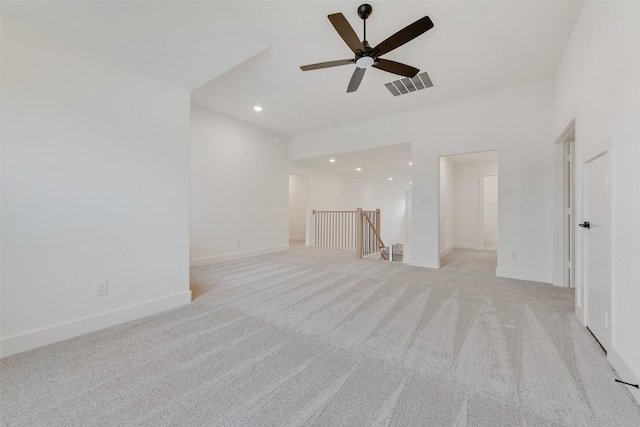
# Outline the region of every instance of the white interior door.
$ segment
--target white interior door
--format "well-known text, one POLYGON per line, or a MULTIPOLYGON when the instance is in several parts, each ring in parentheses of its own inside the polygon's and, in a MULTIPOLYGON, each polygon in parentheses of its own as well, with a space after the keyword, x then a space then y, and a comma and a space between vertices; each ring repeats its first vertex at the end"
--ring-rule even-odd
POLYGON ((610 155, 607 148, 586 157, 583 168, 585 189, 584 198, 584 221, 581 225, 583 234, 584 258, 585 317, 587 326, 606 350, 610 348, 611 339, 610 324, 611 302, 611 221, 610 155))

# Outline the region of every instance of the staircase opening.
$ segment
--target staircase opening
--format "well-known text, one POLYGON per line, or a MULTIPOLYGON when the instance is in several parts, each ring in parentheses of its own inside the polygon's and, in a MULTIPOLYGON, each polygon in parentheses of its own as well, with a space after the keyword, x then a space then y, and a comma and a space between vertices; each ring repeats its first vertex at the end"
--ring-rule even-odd
MULTIPOLYGON (((314 240, 315 246, 330 248, 351 250, 355 251, 357 258, 380 257, 385 260, 393 260, 393 247, 386 247, 381 236, 381 209, 365 210, 359 208, 354 211, 325 211, 313 210, 314 224, 314 240)), ((396 247, 397 253, 402 251, 396 247)))

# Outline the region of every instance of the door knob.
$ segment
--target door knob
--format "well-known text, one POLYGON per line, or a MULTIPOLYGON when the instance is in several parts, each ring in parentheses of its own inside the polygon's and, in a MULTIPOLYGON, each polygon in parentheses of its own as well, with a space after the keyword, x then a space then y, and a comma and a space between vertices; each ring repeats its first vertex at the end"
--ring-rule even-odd
POLYGON ((589 221, 585 221, 584 223, 580 224, 577 225, 580 227, 584 227, 582 228, 590 229, 590 225, 589 221))

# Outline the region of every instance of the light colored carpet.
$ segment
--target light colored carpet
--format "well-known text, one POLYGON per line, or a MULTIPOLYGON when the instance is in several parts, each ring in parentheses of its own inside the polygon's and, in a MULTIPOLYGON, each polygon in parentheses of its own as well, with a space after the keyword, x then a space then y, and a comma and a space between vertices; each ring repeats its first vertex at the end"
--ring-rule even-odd
POLYGON ((497 252, 489 250, 480 250, 460 249, 456 248, 451 250, 441 258, 441 268, 447 270, 451 270, 479 275, 484 275, 495 276, 497 264, 497 252))
POLYGON ((138 425, 147 426, 286 426, 309 425, 336 426, 487 426, 516 425, 639 426, 640 409, 624 387, 614 382, 615 375, 599 346, 572 314, 574 291, 542 284, 505 279, 454 269, 429 270, 396 263, 356 259, 340 250, 296 247, 292 251, 192 269, 192 286, 196 300, 191 305, 0 360, 1 425, 48 426, 138 425))

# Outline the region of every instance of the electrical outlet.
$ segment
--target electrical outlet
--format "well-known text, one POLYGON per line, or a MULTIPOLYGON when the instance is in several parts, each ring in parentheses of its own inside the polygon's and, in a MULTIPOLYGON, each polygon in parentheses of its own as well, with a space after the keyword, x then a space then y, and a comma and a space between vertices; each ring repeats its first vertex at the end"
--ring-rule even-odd
POLYGON ((237 247, 240 247, 241 245, 241 241, 239 240, 237 240, 237 247))
POLYGON ((516 251, 512 252, 511 253, 511 260, 518 260, 518 252, 516 251))
POLYGON ((101 281, 96 283, 96 297, 108 295, 108 281, 101 281))

